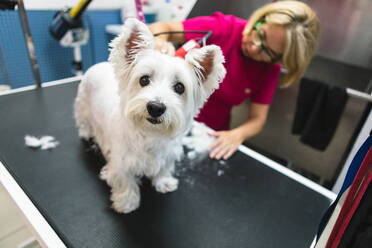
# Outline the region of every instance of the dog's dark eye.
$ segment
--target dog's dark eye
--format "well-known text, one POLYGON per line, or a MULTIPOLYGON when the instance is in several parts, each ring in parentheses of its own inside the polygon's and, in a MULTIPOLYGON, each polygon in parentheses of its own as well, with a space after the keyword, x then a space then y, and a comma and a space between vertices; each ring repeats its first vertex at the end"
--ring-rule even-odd
POLYGON ((143 87, 147 86, 150 82, 150 77, 146 75, 144 76, 142 76, 139 81, 140 85, 143 87))
POLYGON ((179 82, 175 84, 174 87, 175 92, 179 94, 180 96, 185 90, 185 88, 183 84, 179 82))

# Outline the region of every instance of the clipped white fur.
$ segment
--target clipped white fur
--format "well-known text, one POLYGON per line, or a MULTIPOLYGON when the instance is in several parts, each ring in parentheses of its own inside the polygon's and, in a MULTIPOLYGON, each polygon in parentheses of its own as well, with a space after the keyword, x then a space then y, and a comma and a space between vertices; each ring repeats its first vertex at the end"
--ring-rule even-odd
POLYGON ((140 201, 138 179, 143 176, 150 178, 156 190, 163 193, 176 190, 179 182, 173 175, 175 161, 181 158, 183 153, 182 138, 190 127, 193 119, 198 113, 200 108, 213 91, 218 87, 225 74, 222 52, 217 46, 209 46, 190 52, 185 59, 165 55, 153 49, 153 36, 146 26, 135 19, 128 19, 124 26, 123 33, 112 41, 109 61, 95 65, 86 72, 80 84, 75 102, 75 117, 80 137, 86 139, 93 138, 100 148, 107 161, 106 165, 101 169, 101 178, 106 181, 111 188, 111 199, 115 210, 121 213, 128 213, 138 208, 140 201), (161 124, 152 124, 147 120, 150 116, 145 105, 150 101, 162 102, 166 107, 166 111, 158 118, 161 124), (199 63, 207 53, 213 53, 213 68, 207 78, 202 77, 200 73, 203 69, 199 63), (139 83, 139 79, 145 75, 150 75, 151 83, 143 88, 139 83), (180 95, 175 92, 174 85, 179 81, 185 86, 185 92, 180 95), (128 46, 129 39, 133 34, 137 34, 134 46, 128 46))

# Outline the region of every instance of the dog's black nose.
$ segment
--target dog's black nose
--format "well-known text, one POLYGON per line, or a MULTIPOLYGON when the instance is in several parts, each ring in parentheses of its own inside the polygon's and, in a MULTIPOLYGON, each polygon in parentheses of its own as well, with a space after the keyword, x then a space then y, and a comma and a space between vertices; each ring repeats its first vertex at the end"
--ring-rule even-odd
POLYGON ((165 112, 166 108, 166 106, 162 103, 155 101, 149 101, 146 106, 149 114, 153 117, 156 118, 160 116, 165 112))

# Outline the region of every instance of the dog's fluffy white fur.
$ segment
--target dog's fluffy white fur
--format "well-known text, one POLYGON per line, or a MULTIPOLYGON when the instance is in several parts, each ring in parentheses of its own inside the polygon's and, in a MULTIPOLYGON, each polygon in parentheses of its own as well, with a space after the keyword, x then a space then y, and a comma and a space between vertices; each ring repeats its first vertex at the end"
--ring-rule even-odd
POLYGON ((163 193, 176 190, 178 186, 178 180, 172 176, 175 161, 179 159, 183 153, 181 139, 191 125, 193 119, 198 113, 203 104, 210 95, 219 85, 225 74, 225 70, 223 66, 224 58, 219 47, 212 45, 190 51, 184 59, 168 56, 153 49, 154 45, 153 36, 146 25, 135 19, 128 19, 124 25, 123 32, 110 43, 111 50, 108 62, 97 64, 90 68, 85 74, 80 84, 75 102, 75 117, 80 137, 86 139, 93 138, 100 148, 107 161, 106 165, 102 168, 100 176, 111 188, 111 198, 115 211, 122 213, 128 213, 138 208, 140 201, 140 193, 138 183, 139 178, 143 176, 150 178, 156 190, 163 193))

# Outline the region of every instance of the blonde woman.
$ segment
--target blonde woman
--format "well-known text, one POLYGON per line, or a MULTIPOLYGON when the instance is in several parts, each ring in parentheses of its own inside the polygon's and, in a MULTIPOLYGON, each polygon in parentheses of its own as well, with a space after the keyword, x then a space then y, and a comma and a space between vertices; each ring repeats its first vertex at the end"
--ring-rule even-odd
POLYGON ((243 141, 259 133, 265 124, 269 108, 279 77, 282 65, 288 72, 280 79, 279 86, 284 87, 289 86, 301 77, 315 52, 318 43, 319 23, 317 16, 307 4, 297 1, 282 1, 268 4, 256 10, 247 21, 231 15, 227 15, 217 12, 209 16, 198 17, 179 22, 160 22, 150 25, 150 29, 153 33, 170 32, 169 34, 155 36, 156 48, 165 53, 173 55, 176 49, 168 42, 183 43, 191 39, 199 39, 205 34, 195 33, 172 33, 172 31, 191 31, 200 30, 213 31, 212 36, 208 39, 207 44, 214 44, 220 46, 225 57, 226 76, 219 89, 215 91, 201 110, 196 120, 204 123, 216 131, 210 134, 217 138, 209 149, 211 158, 220 159, 227 159, 235 152, 243 141), (247 97, 251 100, 250 108, 246 122, 231 131, 229 126, 231 110, 233 106, 241 104, 247 97))

